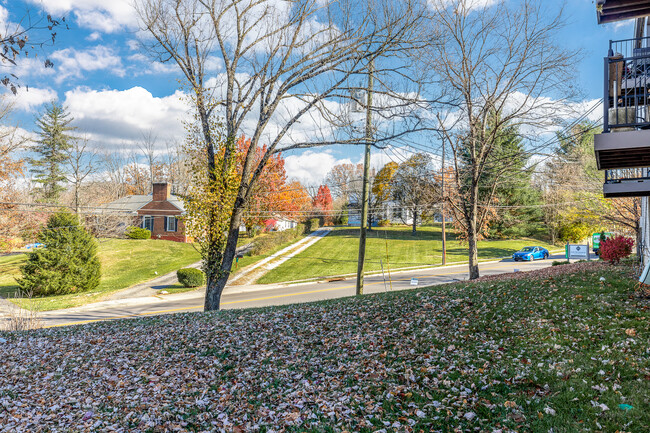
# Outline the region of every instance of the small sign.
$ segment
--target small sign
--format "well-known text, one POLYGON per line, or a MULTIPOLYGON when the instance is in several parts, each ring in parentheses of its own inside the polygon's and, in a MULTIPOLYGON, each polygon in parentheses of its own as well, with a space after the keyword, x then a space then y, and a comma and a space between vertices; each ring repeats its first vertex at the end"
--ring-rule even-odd
POLYGON ((568 255, 567 259, 589 259, 588 254, 589 250, 588 245, 576 245, 568 244, 568 255))
POLYGON ((417 286, 419 282, 417 278, 411 278, 410 283, 411 286, 417 286))

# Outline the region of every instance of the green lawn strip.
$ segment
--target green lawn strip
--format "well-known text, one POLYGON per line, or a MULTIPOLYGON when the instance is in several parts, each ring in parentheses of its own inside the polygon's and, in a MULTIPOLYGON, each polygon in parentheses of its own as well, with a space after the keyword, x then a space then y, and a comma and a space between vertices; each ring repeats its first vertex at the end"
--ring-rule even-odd
MULTIPOLYGON (((514 431, 540 433, 557 432, 650 432, 650 358, 648 354, 650 303, 633 295, 636 282, 629 267, 586 262, 579 273, 561 275, 557 269, 545 270, 547 276, 505 281, 494 280, 267 308, 158 316, 31 332, 26 334, 7 334, 6 366, 3 376, 15 397, 8 401, 42 408, 29 388, 15 383, 19 378, 37 389, 55 391, 73 379, 85 385, 75 399, 82 401, 96 389, 107 388, 110 378, 95 372, 105 368, 120 379, 120 389, 142 389, 143 395, 111 389, 110 411, 94 411, 94 420, 116 423, 116 414, 128 413, 134 405, 146 401, 148 413, 163 429, 182 419, 188 429, 200 431, 237 426, 242 430, 305 432, 350 431, 514 431), (56 382, 42 372, 43 365, 58 365, 56 382), (49 344, 58 347, 34 357, 32 353, 49 344), (213 416, 216 410, 227 415, 227 424, 213 416), (173 404, 201 399, 202 404, 173 404), (150 365, 169 365, 165 371, 150 365), (122 365, 111 361, 119 355, 122 365), (140 374, 125 374, 137 368, 140 374)), ((59 413, 46 407, 37 416, 59 413)))
POLYGON ((171 285, 160 290, 161 292, 166 290, 167 294, 172 294, 183 293, 197 290, 200 288, 198 287, 185 287, 179 283, 178 283, 171 285))
MULTIPOLYGON (((98 288, 88 292, 30 299, 16 298, 10 300, 23 308, 41 311, 69 308, 99 301, 114 292, 152 279, 201 260, 199 254, 191 244, 159 240, 101 239, 99 243, 99 250, 98 254, 102 265, 102 279, 98 288)), ((8 282, 5 287, 12 285, 8 282)))
MULTIPOLYGON (((388 266, 392 269, 441 264, 442 237, 440 225, 418 227, 416 235, 412 235, 410 227, 403 226, 376 228, 369 232, 367 237, 365 270, 369 272, 381 270, 381 260, 386 271, 388 266), (386 255, 386 243, 388 243, 388 261, 386 255)), ((330 234, 283 264, 267 273, 259 279, 258 283, 273 283, 346 274, 356 272, 359 243, 359 228, 334 228, 330 234)), ((524 246, 537 245, 550 249, 555 247, 535 239, 518 239, 516 240, 488 240, 479 242, 479 260, 485 260, 507 256, 524 246)), ((448 233, 447 250, 447 262, 463 262, 468 260, 466 245, 462 245, 453 235, 448 233)))
POLYGON ((20 276, 20 266, 26 261, 26 254, 14 254, 10 255, 0 256, 0 297, 7 298, 15 295, 19 288, 18 284, 16 283, 15 278, 20 276))
POLYGON ((270 251, 264 254, 253 256, 248 256, 246 255, 238 260, 238 263, 233 265, 233 272, 232 276, 236 275, 236 272, 256 263, 263 259, 264 259, 293 244, 300 241, 303 237, 280 244, 274 248, 270 251))

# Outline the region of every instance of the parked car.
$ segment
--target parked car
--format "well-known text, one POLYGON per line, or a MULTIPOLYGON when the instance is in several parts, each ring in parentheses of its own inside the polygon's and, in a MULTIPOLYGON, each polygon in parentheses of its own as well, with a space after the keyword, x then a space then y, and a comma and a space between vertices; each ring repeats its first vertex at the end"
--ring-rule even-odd
POLYGON ((549 251, 543 247, 535 246, 529 246, 523 248, 512 255, 513 260, 518 261, 522 260, 528 261, 532 261, 538 259, 547 259, 549 256, 549 251))

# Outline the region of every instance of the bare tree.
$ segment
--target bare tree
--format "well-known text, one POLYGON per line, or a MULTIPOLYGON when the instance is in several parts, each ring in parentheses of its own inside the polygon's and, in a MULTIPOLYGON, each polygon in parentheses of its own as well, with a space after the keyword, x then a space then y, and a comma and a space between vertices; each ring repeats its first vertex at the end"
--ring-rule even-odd
POLYGON ((95 151, 88 149, 88 139, 84 137, 74 137, 70 148, 65 151, 67 159, 68 169, 66 175, 67 181, 72 184, 74 195, 74 206, 75 212, 78 216, 80 209, 80 194, 83 182, 93 173, 97 171, 97 154, 95 151))
MULTIPOLYGON (((432 45, 429 68, 447 90, 452 102, 441 110, 439 125, 442 136, 451 146, 454 168, 454 182, 460 197, 457 212, 461 215, 468 242, 470 279, 479 278, 477 250, 479 231, 490 214, 493 199, 499 180, 498 173, 492 173, 493 185, 479 195, 480 180, 485 174, 487 165, 504 129, 510 127, 530 131, 529 138, 550 125, 575 94, 572 79, 578 54, 564 49, 556 43, 558 32, 563 26, 561 9, 552 17, 544 4, 530 0, 524 0, 516 6, 502 0, 483 6, 478 2, 470 0, 434 0, 432 22, 438 33, 444 35, 444 43, 432 45)), ((503 171, 509 165, 506 158, 498 168, 503 171)), ((536 145, 532 140, 529 152, 536 145)))
MULTIPOLYGON (((21 59, 31 55, 36 57, 35 51, 49 45, 53 45, 56 39, 58 28, 66 27, 65 18, 56 19, 49 15, 45 17, 34 16, 28 9, 19 22, 14 23, 7 21, 2 23, 5 27, 0 29, 0 70, 10 70, 17 66, 21 59)), ((15 95, 20 87, 19 78, 12 72, 6 72, 0 82, 15 95)), ((45 58, 43 64, 45 68, 53 68, 54 64, 49 58, 45 58)))
POLYGON ((105 180, 104 185, 108 188, 107 195, 108 201, 112 201, 126 195, 126 171, 127 161, 125 151, 107 152, 108 151, 101 153, 101 163, 105 176, 105 180))
POLYGON ((434 203, 438 202, 440 197, 440 191, 435 181, 431 158, 427 155, 423 153, 418 153, 413 155, 397 167, 392 182, 393 197, 402 209, 402 218, 404 218, 404 209, 412 215, 412 234, 415 236, 418 219, 422 217, 427 211, 433 208, 434 203))
MULTIPOLYGON (((173 61, 179 66, 190 90, 206 159, 205 170, 213 189, 228 190, 226 183, 236 157, 236 139, 245 131, 251 143, 243 159, 241 180, 236 187, 226 237, 222 237, 222 230, 212 230, 202 245, 207 282, 205 310, 219 309, 222 292, 231 270, 243 214, 255 184, 271 156, 280 151, 339 143, 340 139, 290 139, 302 121, 320 119, 325 124, 335 120, 337 100, 350 97, 348 80, 367 71, 369 62, 408 51, 419 36, 418 29, 423 17, 424 4, 416 1, 340 1, 304 0, 285 2, 266 0, 140 0, 135 3, 143 27, 155 41, 147 48, 159 61, 173 61), (222 63, 223 72, 211 80, 206 76, 211 61, 216 59, 222 63), (262 159, 256 162, 255 155, 262 139, 267 143, 262 159), (223 118, 223 125, 216 125, 215 117, 223 118)), ((379 77, 399 68, 394 64, 383 69, 379 62, 375 68, 379 77)), ((213 211, 208 218, 208 227, 218 226, 217 217, 213 211)), ((348 143, 365 143, 365 139, 349 139, 348 143)), ((397 95, 393 101, 401 101, 397 95)))
POLYGON ((158 158, 156 154, 157 141, 157 137, 151 129, 147 132, 142 134, 140 142, 138 143, 138 147, 145 158, 149 169, 149 174, 150 188, 153 188, 153 183, 158 179, 155 179, 155 174, 157 171, 158 158))

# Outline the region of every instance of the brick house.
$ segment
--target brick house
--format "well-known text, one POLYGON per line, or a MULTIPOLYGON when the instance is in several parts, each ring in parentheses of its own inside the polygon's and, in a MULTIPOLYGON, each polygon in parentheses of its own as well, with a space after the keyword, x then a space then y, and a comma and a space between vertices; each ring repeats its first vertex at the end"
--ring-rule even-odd
POLYGON ((171 189, 169 183, 154 183, 152 194, 148 195, 132 195, 121 198, 104 206, 101 214, 131 214, 134 221, 133 225, 150 230, 152 234, 151 238, 183 242, 191 242, 190 238, 185 235, 185 228, 183 222, 178 218, 184 214, 184 207, 182 201, 176 196, 171 193, 171 189))

